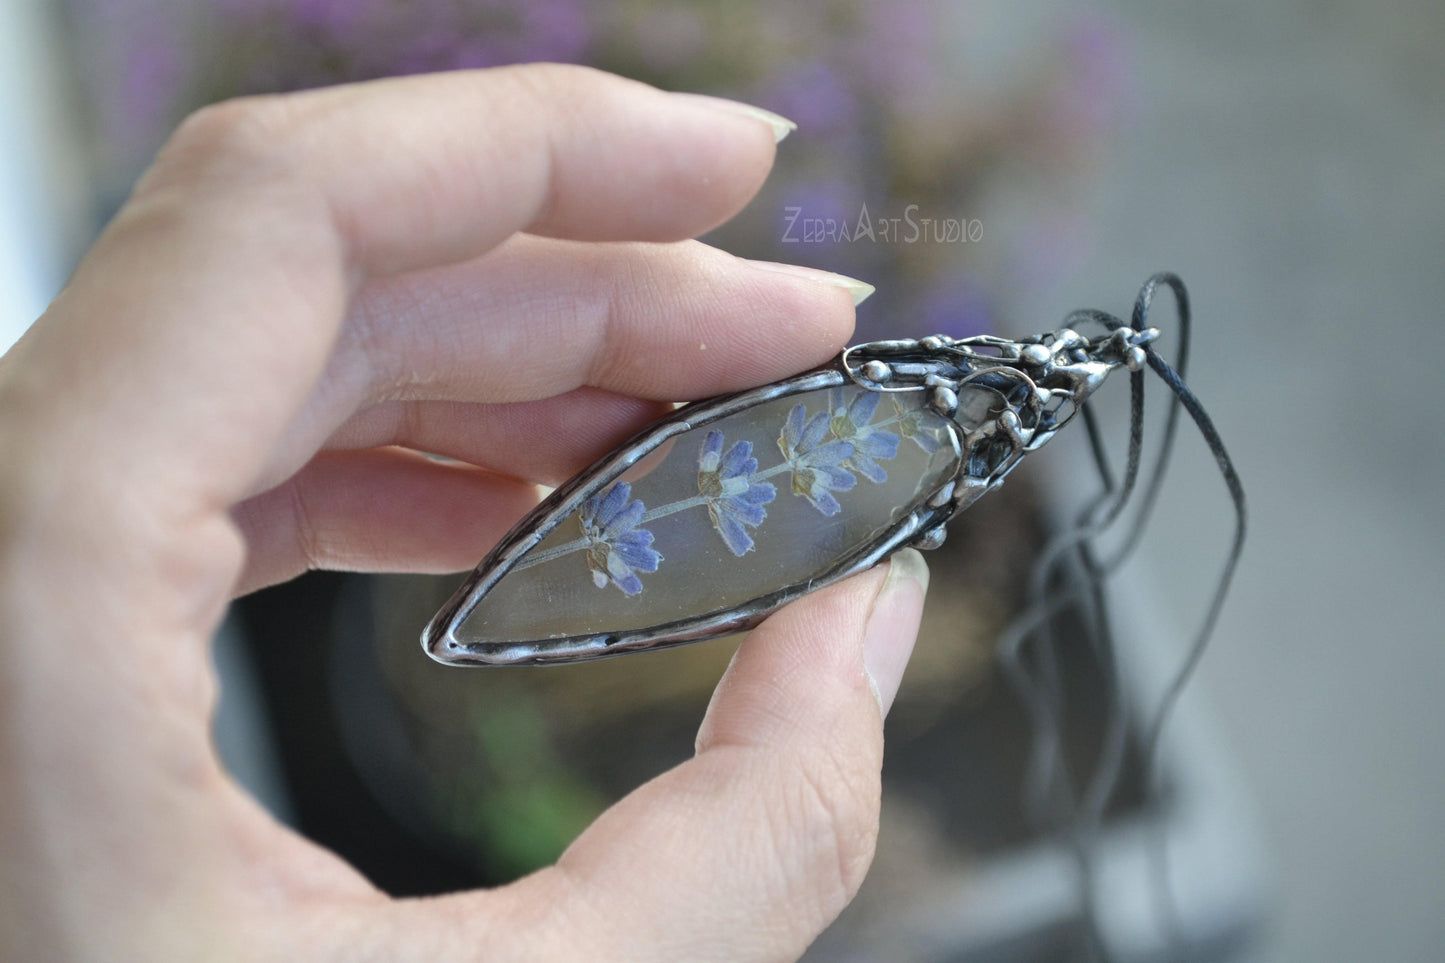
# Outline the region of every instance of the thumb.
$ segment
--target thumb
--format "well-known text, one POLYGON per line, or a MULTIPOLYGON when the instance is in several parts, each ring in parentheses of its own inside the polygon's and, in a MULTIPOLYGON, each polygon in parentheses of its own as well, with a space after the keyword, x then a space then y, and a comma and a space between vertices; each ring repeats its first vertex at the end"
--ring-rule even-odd
MULTIPOLYGON (((891 703, 916 635, 929 573, 920 554, 906 549, 888 564, 796 601, 769 618, 743 642, 713 698, 697 740, 697 756, 636 790, 600 817, 552 868, 482 897, 526 907, 529 925, 506 932, 507 950, 531 959, 762 960, 795 959, 853 898, 872 858, 878 825, 883 714, 891 703)), ((464 910, 476 894, 452 897, 451 920, 477 916, 464 910)), ((499 933, 492 927, 487 951, 497 959, 499 933)))

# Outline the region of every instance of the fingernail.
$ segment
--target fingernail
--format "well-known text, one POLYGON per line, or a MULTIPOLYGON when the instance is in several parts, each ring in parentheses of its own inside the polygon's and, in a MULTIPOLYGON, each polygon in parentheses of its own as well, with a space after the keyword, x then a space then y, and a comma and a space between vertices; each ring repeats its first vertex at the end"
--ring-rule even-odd
POLYGON ((737 114, 749 117, 767 124, 773 133, 775 143, 779 143, 798 127, 796 123, 776 113, 748 104, 714 96, 690 93, 683 93, 674 95, 684 97, 737 114))
POLYGON ((866 282, 844 275, 803 266, 778 262, 760 261, 750 261, 753 266, 763 270, 790 275, 844 289, 848 292, 855 307, 860 304, 875 292, 876 288, 866 282))
POLYGON ((896 696, 902 677, 915 643, 929 579, 929 570, 921 554, 913 549, 905 549, 894 554, 889 563, 888 575, 876 598, 866 626, 863 645, 865 670, 882 712, 886 716, 896 696))

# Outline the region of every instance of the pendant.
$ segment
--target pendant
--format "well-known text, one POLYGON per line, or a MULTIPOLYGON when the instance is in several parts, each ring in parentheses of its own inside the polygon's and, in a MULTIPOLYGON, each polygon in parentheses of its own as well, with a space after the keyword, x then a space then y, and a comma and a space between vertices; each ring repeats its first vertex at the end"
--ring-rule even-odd
POLYGON ((1023 457, 1048 442, 1115 368, 1139 369, 1158 330, 1123 327, 1090 339, 1068 329, 1017 342, 992 336, 882 341, 853 346, 818 370, 746 391, 688 404, 655 423, 553 492, 494 548, 427 626, 422 639, 428 655, 450 665, 494 665, 578 662, 713 638, 747 629, 790 600, 875 565, 900 547, 935 548, 943 542, 947 520, 1001 482, 1023 457))

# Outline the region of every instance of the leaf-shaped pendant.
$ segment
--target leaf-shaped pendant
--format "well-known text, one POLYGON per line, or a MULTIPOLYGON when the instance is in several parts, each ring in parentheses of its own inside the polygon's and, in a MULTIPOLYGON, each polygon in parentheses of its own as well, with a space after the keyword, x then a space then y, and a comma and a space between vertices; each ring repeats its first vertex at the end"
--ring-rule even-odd
POLYGON ((850 348, 824 368, 761 387, 680 407, 556 490, 502 540, 427 626, 422 643, 433 658, 451 664, 507 664, 581 661, 715 637, 748 628, 787 601, 871 566, 906 544, 931 549, 942 542, 946 520, 1002 480, 1024 455, 1045 443, 1116 366, 1138 367, 1156 331, 1122 328, 1092 340, 1067 330, 1020 342, 988 337, 875 342, 850 348))

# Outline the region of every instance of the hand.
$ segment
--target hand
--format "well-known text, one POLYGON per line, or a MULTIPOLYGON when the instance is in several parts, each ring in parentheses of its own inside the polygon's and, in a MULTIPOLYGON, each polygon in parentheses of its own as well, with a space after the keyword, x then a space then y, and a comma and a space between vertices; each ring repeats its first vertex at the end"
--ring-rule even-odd
POLYGON ((207 734, 217 689, 206 646, 231 596, 314 567, 444 572, 472 565, 536 499, 534 484, 560 481, 680 398, 705 396, 777 378, 826 360, 849 336, 857 282, 818 272, 745 262, 688 239, 731 217, 760 187, 782 129, 744 106, 663 92, 585 69, 541 66, 412 78, 227 103, 199 112, 176 133, 49 311, 0 364, 0 901, 0 960, 741 960, 794 958, 851 898, 872 856, 879 800, 882 726, 915 634, 927 574, 916 552, 782 609, 745 641, 714 696, 691 760, 635 791, 592 825, 554 866, 501 889, 420 900, 389 900, 342 861, 276 823, 221 771, 207 734))

